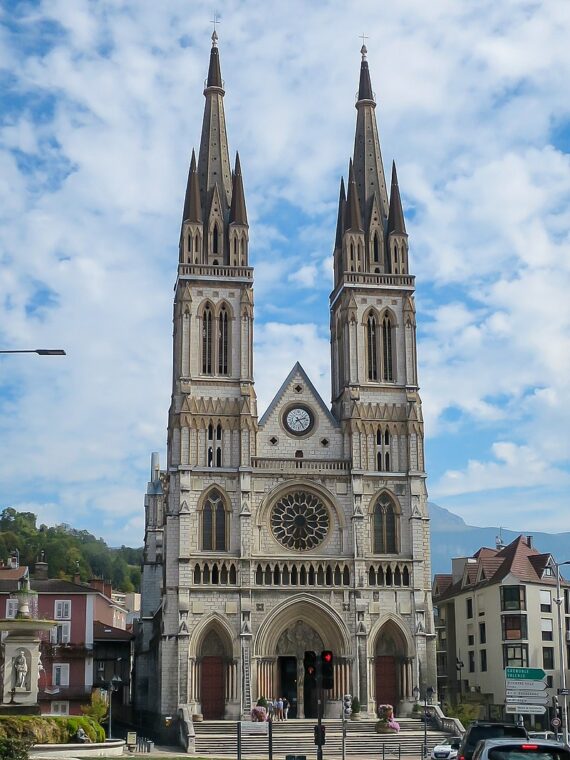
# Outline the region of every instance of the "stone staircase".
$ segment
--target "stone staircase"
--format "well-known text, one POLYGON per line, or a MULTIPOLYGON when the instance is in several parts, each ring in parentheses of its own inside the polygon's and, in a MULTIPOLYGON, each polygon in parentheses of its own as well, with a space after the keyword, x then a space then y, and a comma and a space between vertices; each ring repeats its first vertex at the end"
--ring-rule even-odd
MULTIPOLYGON (((416 718, 398 719, 401 729, 400 734, 379 734, 375 732, 375 720, 347 721, 346 756, 351 757, 394 760, 401 755, 421 759, 424 740, 424 724, 416 718)), ((287 754, 306 755, 307 760, 316 759, 316 748, 314 744, 314 729, 316 719, 273 722, 273 760, 283 760, 287 754)), ((235 721, 203 721, 195 724, 196 737, 195 754, 202 757, 213 756, 237 757, 237 726, 235 721)), ((323 720, 326 730, 326 743, 323 749, 323 758, 340 758, 342 754, 342 722, 338 720, 323 720)), ((268 735, 244 734, 242 738, 242 757, 268 758, 268 735)), ((430 750, 448 736, 444 732, 427 729, 427 743, 430 750)))

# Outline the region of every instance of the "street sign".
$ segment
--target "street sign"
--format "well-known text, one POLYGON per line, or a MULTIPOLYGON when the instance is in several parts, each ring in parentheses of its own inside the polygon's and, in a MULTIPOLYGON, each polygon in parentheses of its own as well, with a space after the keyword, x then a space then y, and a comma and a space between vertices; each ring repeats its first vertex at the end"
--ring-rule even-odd
POLYGON ((515 697, 506 696, 506 704, 533 705, 545 705, 549 704, 550 700, 548 696, 530 697, 523 697, 513 696, 515 697))
POLYGON ((506 681, 506 688, 512 689, 513 688, 528 688, 536 690, 542 690, 546 689, 546 679, 542 680, 532 680, 526 679, 522 680, 508 679, 506 681))
POLYGON ((546 713, 546 707, 542 705, 531 705, 519 704, 515 705, 509 704, 505 708, 506 714, 542 714, 546 713))
POLYGON ((515 680, 541 680, 546 678, 546 673, 542 668, 508 667, 505 670, 505 678, 515 680))
POLYGON ((552 719, 551 722, 552 727, 557 728, 559 728, 561 725, 561 720, 558 718, 556 717, 552 719))
POLYGON ((268 722, 241 721, 241 730, 242 734, 268 734, 268 722))
POLYGON ((506 688, 506 696, 517 697, 517 696, 524 697, 538 697, 543 698, 547 696, 544 690, 533 689, 523 688, 525 689, 506 688))
POLYGON ((557 694, 561 696, 566 696, 570 695, 570 689, 566 688, 558 688, 557 690, 557 694))

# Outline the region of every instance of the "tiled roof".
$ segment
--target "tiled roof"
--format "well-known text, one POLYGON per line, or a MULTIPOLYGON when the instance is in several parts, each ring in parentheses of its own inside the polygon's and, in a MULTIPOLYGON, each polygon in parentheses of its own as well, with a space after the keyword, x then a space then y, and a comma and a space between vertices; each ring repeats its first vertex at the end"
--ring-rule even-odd
POLYGON ((118 640, 127 641, 134 639, 134 635, 129 631, 117 628, 103 623, 99 621, 94 621, 93 630, 94 641, 101 640, 118 640))
MULTIPOLYGON (((466 563, 462 578, 455 583, 442 583, 438 579, 451 578, 451 576, 441 575, 435 576, 439 593, 435 596, 436 601, 443 601, 466 591, 498 583, 510 575, 523 583, 536 583, 553 585, 557 582, 554 576, 543 576, 544 570, 550 561, 551 555, 547 553, 540 553, 533 547, 528 545, 528 540, 526 536, 520 535, 517 539, 501 549, 481 548, 466 563)), ((567 581, 563 581, 563 585, 568 585, 567 581)))
POLYGON ((17 580, 23 577, 27 574, 28 570, 27 566, 19 566, 21 567, 14 568, 0 567, 0 580, 17 580))

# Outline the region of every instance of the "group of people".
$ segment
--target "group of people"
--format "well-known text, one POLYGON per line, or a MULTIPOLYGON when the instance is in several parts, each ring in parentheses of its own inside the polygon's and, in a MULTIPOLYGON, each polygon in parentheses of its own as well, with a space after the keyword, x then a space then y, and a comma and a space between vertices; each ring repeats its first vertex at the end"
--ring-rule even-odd
POLYGON ((290 705, 289 701, 284 697, 279 697, 274 700, 268 698, 267 703, 268 719, 275 721, 283 721, 288 719, 288 713, 290 705))

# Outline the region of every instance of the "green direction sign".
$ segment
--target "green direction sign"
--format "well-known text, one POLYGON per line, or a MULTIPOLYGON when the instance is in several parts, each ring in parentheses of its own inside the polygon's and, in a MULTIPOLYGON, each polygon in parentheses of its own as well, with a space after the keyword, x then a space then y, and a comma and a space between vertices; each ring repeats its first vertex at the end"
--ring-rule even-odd
POLYGON ((539 681, 546 678, 546 672, 541 668, 507 667, 505 670, 505 678, 511 680, 534 680, 539 681))

